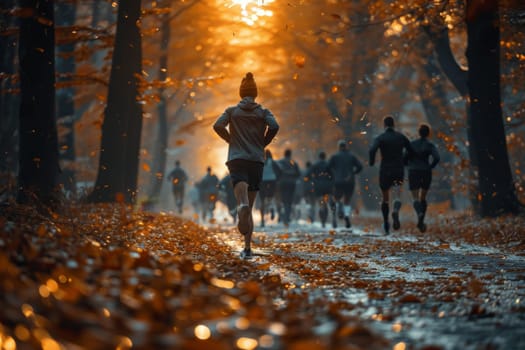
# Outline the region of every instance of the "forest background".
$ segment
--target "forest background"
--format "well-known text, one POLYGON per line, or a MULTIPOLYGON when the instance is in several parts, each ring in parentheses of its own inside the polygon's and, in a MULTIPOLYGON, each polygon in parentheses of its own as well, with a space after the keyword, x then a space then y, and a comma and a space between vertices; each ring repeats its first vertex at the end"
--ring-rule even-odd
MULTIPOLYGON (((395 116, 398 128, 414 139, 419 123, 431 124, 434 139, 443 157, 436 174, 432 200, 457 209, 473 208, 484 217, 517 211, 525 196, 525 165, 523 161, 525 104, 523 96, 525 55, 524 6, 519 0, 491 1, 349 1, 141 1, 116 1, 2 0, 0 24, 1 130, 2 200, 58 202, 56 188, 94 202, 158 203, 165 206, 170 200, 164 175, 178 158, 196 182, 210 165, 220 176, 225 174, 226 145, 212 132, 211 124, 226 107, 237 103, 240 78, 248 71, 254 72, 259 89, 258 101, 275 112, 282 129, 270 148, 278 158, 289 147, 301 166, 316 159, 318 151, 335 152, 338 139, 346 139, 357 156, 366 161, 369 142, 382 130, 382 118, 389 113, 395 116)), ((375 209, 379 193, 375 184, 376 170, 367 166, 360 178, 359 192, 363 207, 375 209)))

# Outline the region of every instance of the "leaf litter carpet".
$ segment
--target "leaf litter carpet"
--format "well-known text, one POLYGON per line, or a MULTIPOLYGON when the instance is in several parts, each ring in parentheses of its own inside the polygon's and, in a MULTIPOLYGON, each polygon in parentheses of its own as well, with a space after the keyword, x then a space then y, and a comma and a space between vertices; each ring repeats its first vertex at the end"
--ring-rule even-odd
MULTIPOLYGON (((242 240, 232 225, 213 222, 205 226, 172 215, 136 211, 117 205, 70 206, 62 212, 43 216, 29 207, 14 206, 3 209, 0 221, 0 348, 11 349, 304 349, 447 349, 452 342, 428 331, 425 338, 414 336, 414 329, 426 328, 416 320, 460 319, 492 320, 504 337, 503 342, 489 336, 472 344, 499 347, 523 341, 513 327, 523 326, 523 283, 525 279, 523 216, 475 222, 465 217, 444 217, 442 225, 432 227, 423 235, 410 225, 401 232, 384 238, 377 230, 379 223, 369 218, 356 221, 354 233, 299 226, 293 229, 271 227, 257 231, 254 237, 255 258, 251 261, 241 260, 238 255, 242 240)), ((472 333, 479 334, 479 323, 474 322, 472 333)), ((465 342, 469 341, 470 330, 465 330, 465 342)))

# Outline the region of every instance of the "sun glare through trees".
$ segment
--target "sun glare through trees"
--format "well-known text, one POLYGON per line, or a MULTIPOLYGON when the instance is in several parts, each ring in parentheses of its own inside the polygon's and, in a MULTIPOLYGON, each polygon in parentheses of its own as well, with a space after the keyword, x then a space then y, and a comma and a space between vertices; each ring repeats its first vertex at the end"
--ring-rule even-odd
POLYGON ((273 0, 262 1, 240 0, 232 0, 229 6, 232 7, 237 6, 241 8, 241 16, 243 22, 251 26, 261 19, 265 17, 269 17, 273 16, 273 12, 264 8, 265 4, 268 4, 274 2, 273 0))

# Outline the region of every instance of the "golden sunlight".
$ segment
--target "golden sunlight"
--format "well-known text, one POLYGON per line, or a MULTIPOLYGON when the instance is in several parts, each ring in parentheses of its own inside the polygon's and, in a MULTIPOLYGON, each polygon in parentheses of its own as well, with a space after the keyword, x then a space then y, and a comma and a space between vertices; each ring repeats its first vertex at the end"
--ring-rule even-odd
POLYGON ((265 10, 263 7, 265 5, 274 2, 274 0, 237 0, 231 0, 229 7, 239 6, 241 9, 241 17, 242 21, 250 26, 255 25, 256 21, 262 17, 269 17, 273 16, 273 12, 269 10, 265 10))

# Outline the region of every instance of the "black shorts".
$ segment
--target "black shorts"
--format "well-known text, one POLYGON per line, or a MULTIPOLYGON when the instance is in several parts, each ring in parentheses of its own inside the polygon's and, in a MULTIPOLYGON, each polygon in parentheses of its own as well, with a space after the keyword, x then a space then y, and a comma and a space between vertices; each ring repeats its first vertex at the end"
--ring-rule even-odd
POLYGON ((393 186, 400 186, 403 184, 404 176, 404 168, 388 168, 384 169, 380 169, 379 178, 379 183, 381 190, 385 191, 390 189, 393 186))
POLYGON ((264 164, 259 162, 252 161, 240 159, 234 159, 226 163, 230 173, 232 185, 235 187, 236 184, 240 182, 244 182, 248 183, 248 191, 259 191, 262 178, 263 168, 264 164))
POLYGON ((319 184, 315 184, 314 189, 315 187, 315 196, 318 197, 322 197, 325 195, 331 195, 333 191, 333 185, 329 183, 323 183, 319 184))
POLYGON ((354 181, 350 181, 352 182, 347 182, 337 183, 337 181, 334 185, 334 196, 336 200, 338 200, 344 196, 347 197, 352 197, 354 191, 355 183, 354 181))
POLYGON ((260 184, 260 189, 259 194, 261 198, 271 198, 275 196, 276 186, 277 183, 275 179, 271 181, 262 181, 260 184))
POLYGON ((176 195, 183 195, 184 193, 185 187, 183 186, 173 186, 172 189, 173 194, 176 195))
POLYGON ((409 188, 411 191, 420 189, 429 190, 432 179, 432 172, 429 170, 410 170, 408 175, 409 183, 409 188))

